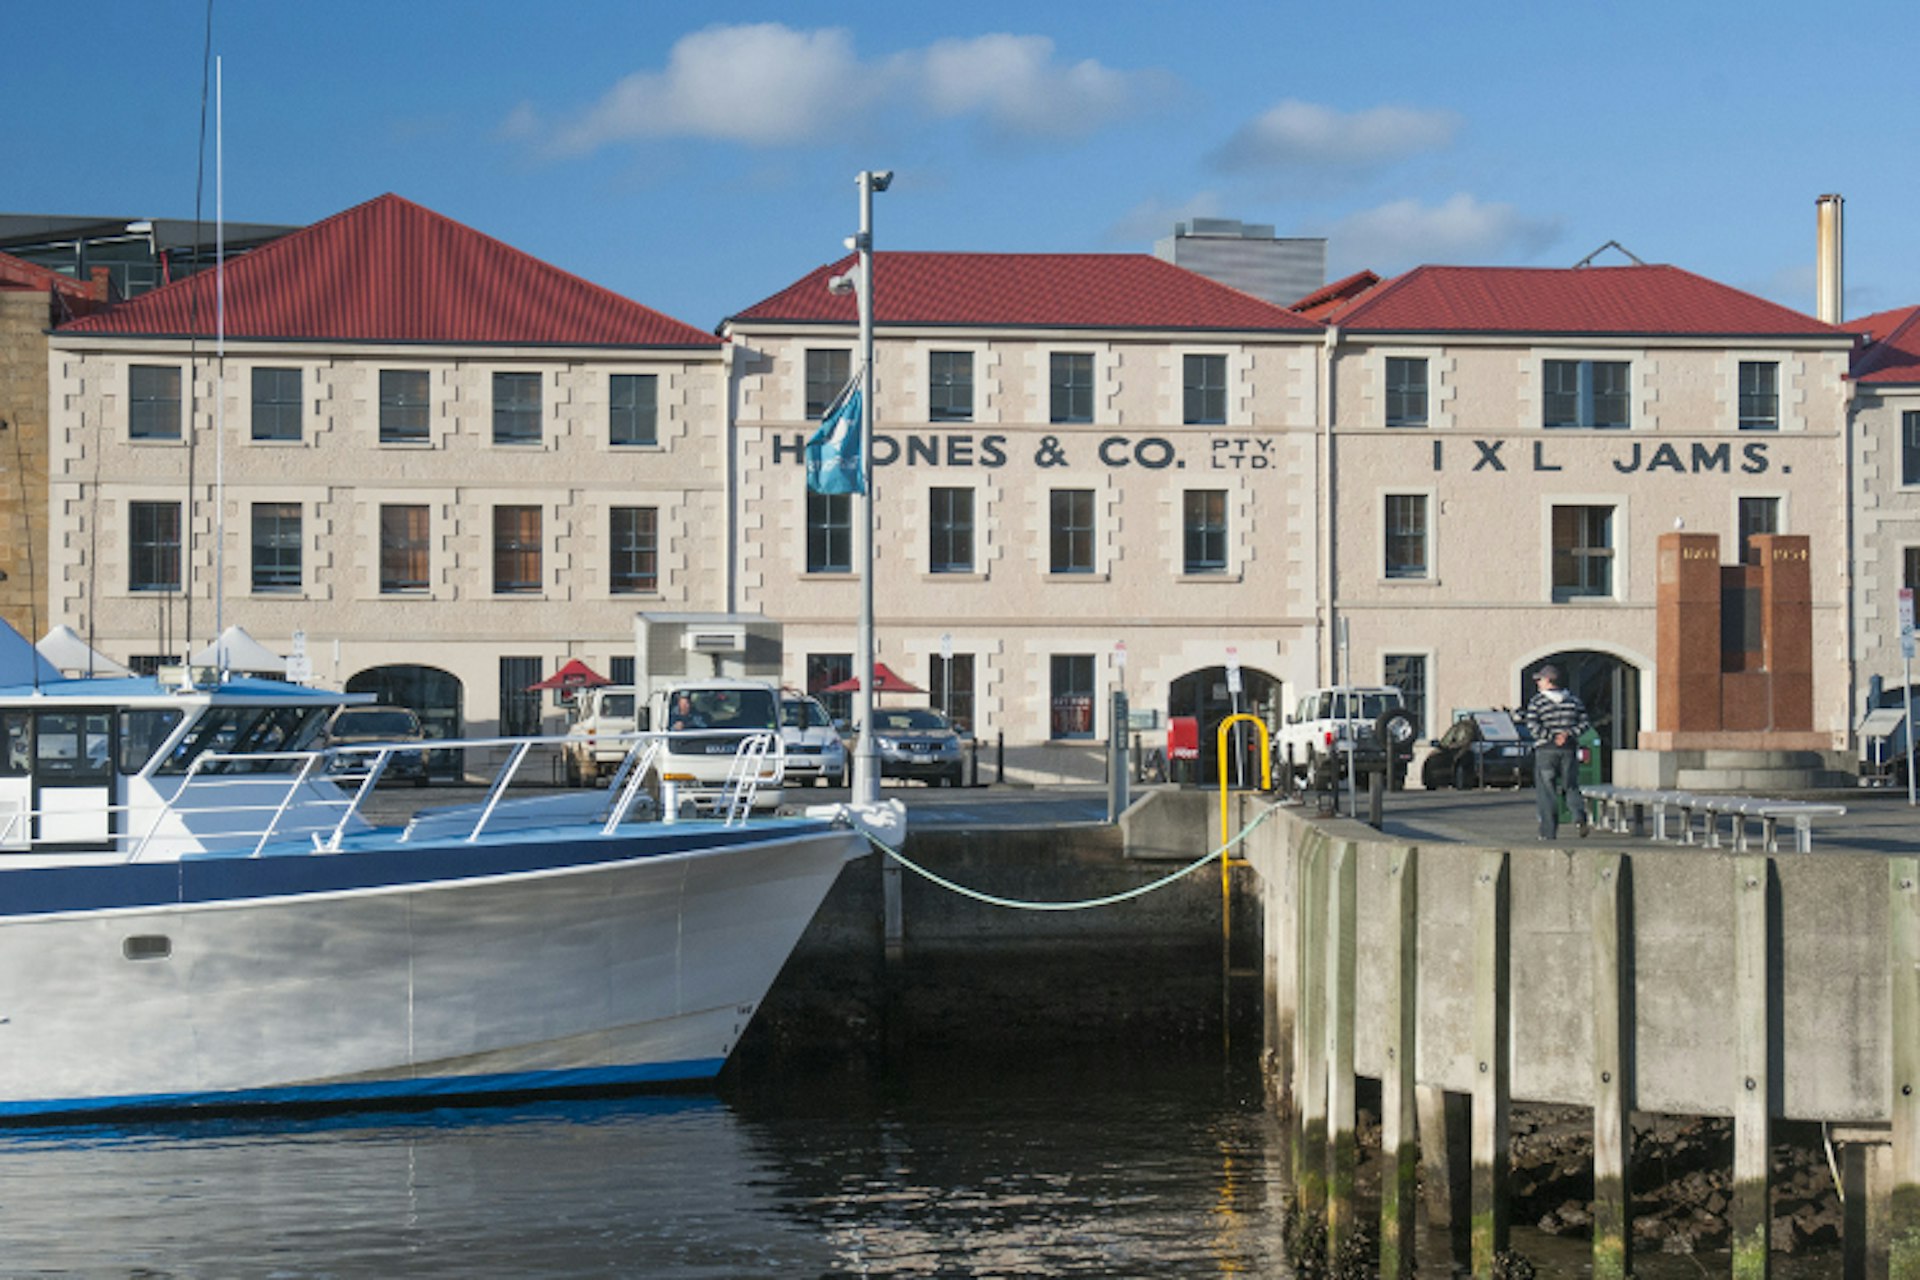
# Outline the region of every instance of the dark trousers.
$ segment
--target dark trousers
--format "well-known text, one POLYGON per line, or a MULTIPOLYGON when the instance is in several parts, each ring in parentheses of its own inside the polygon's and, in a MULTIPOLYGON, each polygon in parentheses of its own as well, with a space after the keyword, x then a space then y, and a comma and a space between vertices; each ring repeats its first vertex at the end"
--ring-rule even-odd
POLYGON ((1562 793, 1566 795, 1570 810, 1578 817, 1584 806, 1584 800, 1578 783, 1578 748, 1544 746, 1536 749, 1534 762, 1537 812, 1540 838, 1551 840, 1557 836, 1559 803, 1562 793))

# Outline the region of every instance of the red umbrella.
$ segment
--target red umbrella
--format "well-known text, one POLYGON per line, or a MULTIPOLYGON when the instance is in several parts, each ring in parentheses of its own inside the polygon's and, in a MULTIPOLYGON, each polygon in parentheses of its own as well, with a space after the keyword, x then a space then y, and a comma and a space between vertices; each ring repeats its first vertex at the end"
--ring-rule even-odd
POLYGON ((551 676, 528 687, 528 691, 557 690, 568 693, 584 688, 603 686, 612 682, 600 675, 580 660, 574 659, 569 661, 551 676))
MULTIPOLYGON (((892 693, 919 694, 927 692, 900 677, 883 663, 875 662, 874 669, 876 694, 892 693)), ((829 693, 846 693, 857 692, 861 686, 860 678, 856 676, 819 691, 829 693)))

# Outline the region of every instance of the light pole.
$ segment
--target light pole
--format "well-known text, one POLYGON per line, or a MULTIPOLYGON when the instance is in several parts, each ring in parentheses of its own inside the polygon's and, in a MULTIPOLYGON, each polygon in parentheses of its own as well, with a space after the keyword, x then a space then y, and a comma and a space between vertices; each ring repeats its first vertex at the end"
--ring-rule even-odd
POLYGON ((860 805, 879 802, 879 769, 872 722, 875 650, 874 619, 874 539, 872 446, 876 417, 874 398, 874 331, 872 241, 872 196, 887 189, 892 180, 892 171, 862 171, 858 176, 860 227, 854 246, 858 254, 856 298, 858 307, 861 371, 861 472, 864 482, 858 498, 862 565, 855 673, 859 681, 854 706, 858 729, 853 774, 852 801, 860 805))

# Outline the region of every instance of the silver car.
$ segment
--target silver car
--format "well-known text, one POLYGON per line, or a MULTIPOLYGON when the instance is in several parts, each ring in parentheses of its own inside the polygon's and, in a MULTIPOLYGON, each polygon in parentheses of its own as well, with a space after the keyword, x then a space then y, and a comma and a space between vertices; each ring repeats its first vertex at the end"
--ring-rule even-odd
POLYGON ((964 779, 960 739, 950 722, 939 712, 923 708, 879 709, 874 710, 874 740, 882 777, 917 778, 931 785, 959 786, 964 779))

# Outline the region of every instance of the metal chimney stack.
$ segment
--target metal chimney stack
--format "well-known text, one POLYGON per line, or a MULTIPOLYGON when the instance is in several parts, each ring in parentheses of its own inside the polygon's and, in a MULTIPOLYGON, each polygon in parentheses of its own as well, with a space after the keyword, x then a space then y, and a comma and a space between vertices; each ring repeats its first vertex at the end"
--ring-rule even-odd
POLYGON ((1837 194, 1826 194, 1817 198, 1816 316, 1824 323, 1836 325, 1843 321, 1843 198, 1837 194))

